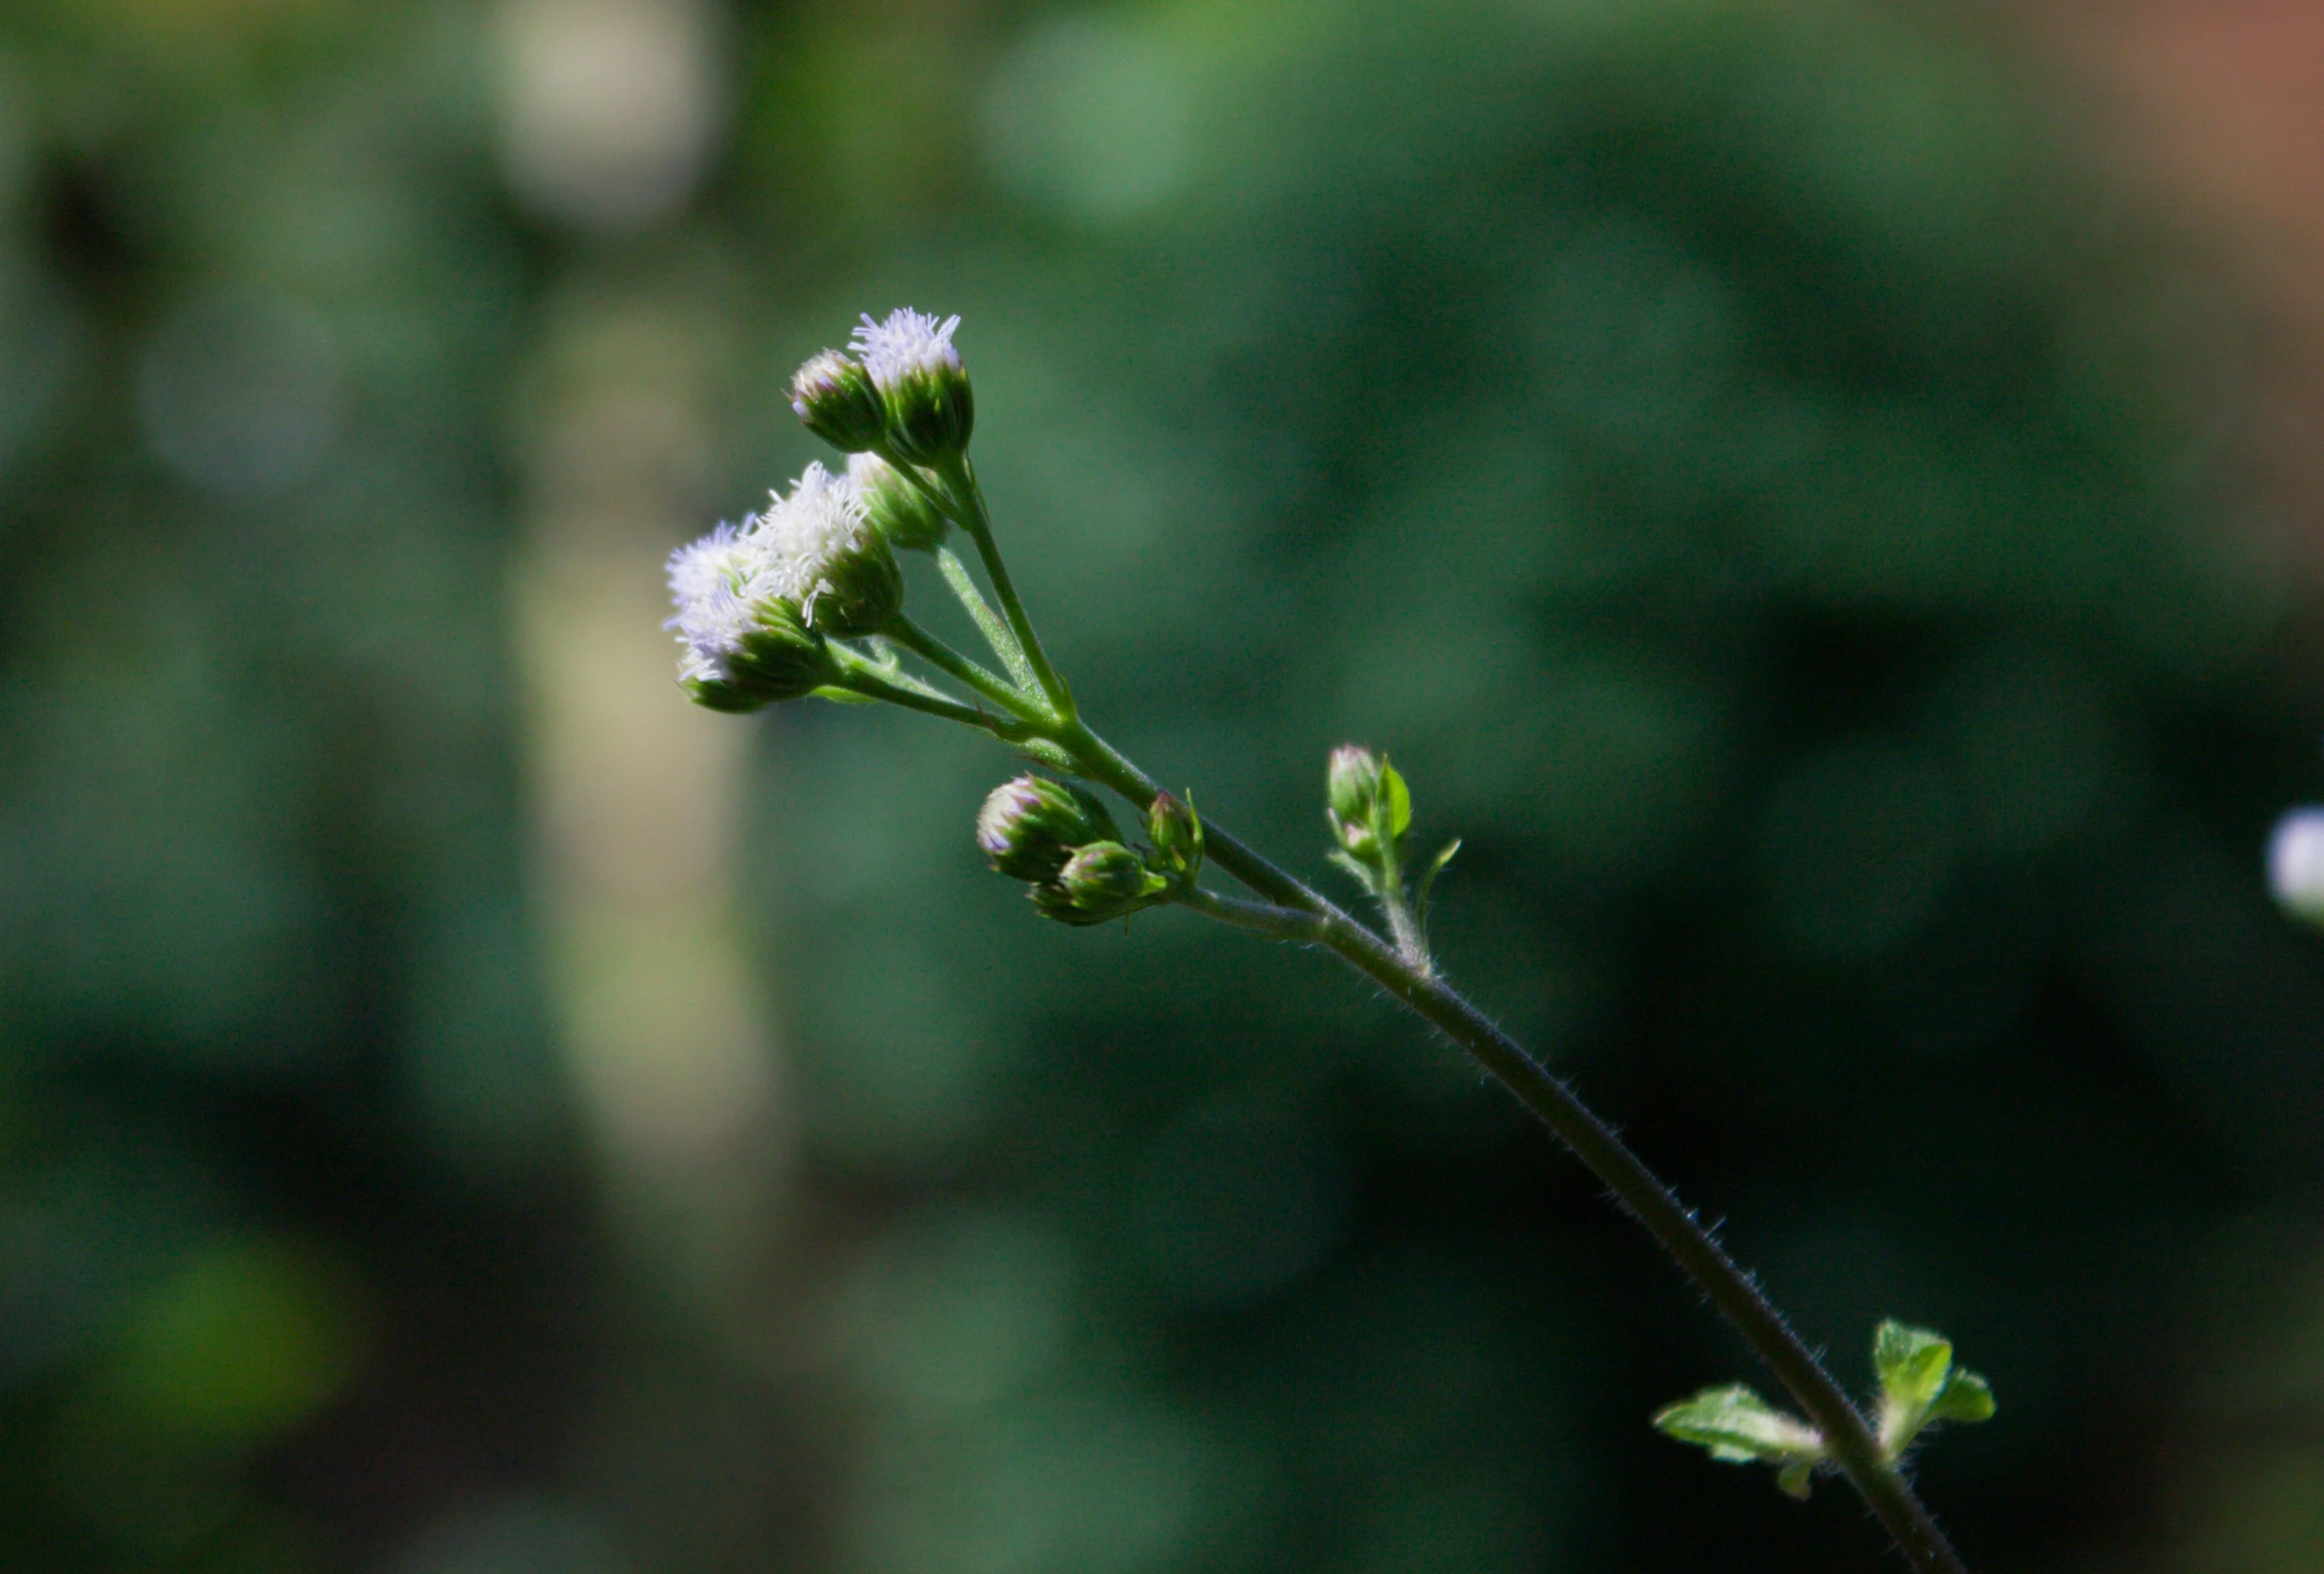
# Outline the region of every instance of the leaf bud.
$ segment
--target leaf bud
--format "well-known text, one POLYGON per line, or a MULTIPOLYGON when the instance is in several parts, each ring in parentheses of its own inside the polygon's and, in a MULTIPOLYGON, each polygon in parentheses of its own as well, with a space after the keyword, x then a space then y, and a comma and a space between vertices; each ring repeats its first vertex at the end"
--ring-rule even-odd
POLYGON ((1158 861, 1177 884, 1190 883, 1199 871, 1203 856, 1203 831, 1198 817, 1188 804, 1165 792, 1160 792, 1154 799, 1148 814, 1148 832, 1155 849, 1158 861))
POLYGON ((923 491, 877 453, 860 451, 850 458, 848 475, 869 522, 897 550, 932 551, 943 543, 950 522, 923 491))
POLYGON ((886 405, 863 364, 839 351, 826 349, 803 363, 792 381, 792 407, 809 430, 844 451, 855 453, 877 446, 885 435, 886 405))
POLYGON ((1038 883, 1054 880, 1081 846, 1119 842, 1119 833, 1102 803, 1078 786, 1029 773, 1001 785, 988 795, 977 816, 976 839, 994 871, 1022 881, 1038 883))
POLYGON ((970 383, 950 337, 960 322, 956 316, 942 321, 904 307, 877 324, 866 314, 850 345, 884 404, 886 445, 904 462, 935 466, 956 459, 965 451, 973 426, 973 403, 970 383))
POLYGON ((1129 915, 1168 888, 1166 879, 1151 872, 1139 854, 1117 841, 1101 841, 1082 847, 1073 854, 1053 881, 1034 886, 1030 896, 1045 916, 1070 924, 1091 925, 1129 915))

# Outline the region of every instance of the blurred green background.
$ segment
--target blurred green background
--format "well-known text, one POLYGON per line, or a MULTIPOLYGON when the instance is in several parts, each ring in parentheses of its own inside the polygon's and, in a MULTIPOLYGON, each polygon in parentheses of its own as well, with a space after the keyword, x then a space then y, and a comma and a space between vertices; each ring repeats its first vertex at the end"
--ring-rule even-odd
POLYGON ((1451 974, 1566 1073, 1699 1205, 1853 1383, 1882 1314, 1943 1328, 1997 1387, 1999 1418, 1927 1453, 1926 1492, 1979 1570, 2295 1572, 2324 1564, 2324 957, 2267 906, 2257 852, 2276 812, 2317 789, 2324 696, 2309 576, 2253 527, 2251 348, 2266 326, 2089 158, 2064 95, 1999 37, 1865 3, 865 0, 19 0, 0 14, 0 1563, 12 1571, 1087 1574, 1878 1568, 1879 1537, 1841 1490, 1802 1507, 1648 1431, 1651 1410, 1700 1385, 1760 1375, 1641 1237, 1503 1097, 1336 966, 1165 913, 1094 933, 1057 930, 978 865, 969 819, 1011 763, 974 737, 900 713, 802 705, 747 722, 686 708, 661 630, 660 558, 817 455, 783 404, 789 370, 869 309, 956 310, 982 413, 975 451, 1024 589, 1098 724, 1207 811, 1320 878, 1324 752, 1351 737, 1390 749, 1414 781, 1423 838, 1465 837, 1436 920, 1451 974))

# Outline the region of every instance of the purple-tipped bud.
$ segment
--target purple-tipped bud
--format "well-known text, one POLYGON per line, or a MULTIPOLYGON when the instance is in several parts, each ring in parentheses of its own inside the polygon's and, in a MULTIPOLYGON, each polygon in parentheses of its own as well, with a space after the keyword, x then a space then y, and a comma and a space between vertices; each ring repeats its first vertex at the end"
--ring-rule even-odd
POLYGON ((1025 882, 1042 883, 1057 878, 1078 849, 1092 844, 1119 842, 1119 833, 1103 805, 1086 791, 1067 783, 1027 773, 1004 784, 989 794, 977 816, 977 842, 995 871, 1025 882))
POLYGON ((792 407, 809 430, 846 452, 857 453, 877 446, 883 437, 887 418, 886 405, 864 365, 841 352, 827 349, 810 358, 795 374, 792 385, 792 407))

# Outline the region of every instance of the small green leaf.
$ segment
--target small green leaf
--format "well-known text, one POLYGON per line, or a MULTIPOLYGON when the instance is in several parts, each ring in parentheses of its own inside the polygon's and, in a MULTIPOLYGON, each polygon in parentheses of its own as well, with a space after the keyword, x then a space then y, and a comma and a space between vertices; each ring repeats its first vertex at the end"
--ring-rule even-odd
POLYGON ((1973 1424, 1990 1419, 1996 1410, 1990 1385, 1980 1375, 1965 1369, 1955 1369, 1944 1391, 1929 1412, 1928 1422, 1949 1421, 1973 1424))
POLYGON ((1875 1337, 1874 1360, 1886 1401, 1890 1406, 1924 1415, 1943 1391, 1950 1371, 1952 1350, 1949 1342, 1937 1333, 1892 1321, 1883 1321, 1875 1337))
POLYGON ((1424 924, 1433 884, 1439 874, 1459 850, 1462 842, 1455 838, 1436 854, 1418 880, 1416 888, 1416 905, 1424 924))
POLYGON ((869 704, 879 702, 875 697, 850 689, 833 685, 823 685, 810 691, 812 697, 840 703, 853 704, 869 704))
POLYGON ((1387 814, 1387 834, 1390 839, 1402 838, 1409 830, 1412 820, 1412 805, 1409 790, 1403 777, 1384 759, 1381 768, 1381 782, 1384 806, 1387 814))
POLYGON ((1803 1421, 1772 1408, 1749 1387, 1734 1385, 1700 1392, 1660 1412, 1654 1419, 1655 1427, 1679 1441, 1705 1447, 1712 1457, 1723 1462, 1767 1462, 1781 1465, 1822 1459, 1824 1451, 1821 1436, 1803 1421))
POLYGON ((1810 1495, 1814 1465, 1811 1461, 1802 1459, 1783 1466, 1776 1476, 1776 1483, 1779 1489, 1796 1500, 1805 1501, 1810 1495))

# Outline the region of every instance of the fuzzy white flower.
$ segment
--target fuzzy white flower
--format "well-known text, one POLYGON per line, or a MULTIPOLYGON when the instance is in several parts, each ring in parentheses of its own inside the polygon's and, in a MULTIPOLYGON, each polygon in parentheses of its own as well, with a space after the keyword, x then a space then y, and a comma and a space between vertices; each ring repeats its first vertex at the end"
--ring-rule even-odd
POLYGON ((961 322, 957 315, 939 322, 935 317, 903 307, 879 323, 866 313, 851 339, 851 350, 882 394, 891 395, 906 379, 917 374, 959 375, 962 371, 961 359, 949 339, 961 322))
POLYGON ((2312 923, 2324 923, 2324 808, 2308 807, 2292 811, 2279 821, 2271 837, 2268 852, 2268 868, 2271 891, 2278 904, 2289 914, 2312 923))
POLYGON ((667 577, 676 611, 663 627, 675 630, 685 653, 681 660, 681 677, 725 681, 731 676, 727 663, 752 626, 752 605, 772 590, 765 541, 759 530, 760 520, 754 516, 740 529, 722 522, 712 533, 674 552, 668 561, 667 577))
POLYGON ((771 563, 782 584, 777 593, 800 603, 804 622, 813 628, 816 598, 833 592, 836 566, 868 546, 871 529, 854 483, 847 475, 834 475, 818 462, 809 464, 788 496, 778 500, 760 522, 771 563))

